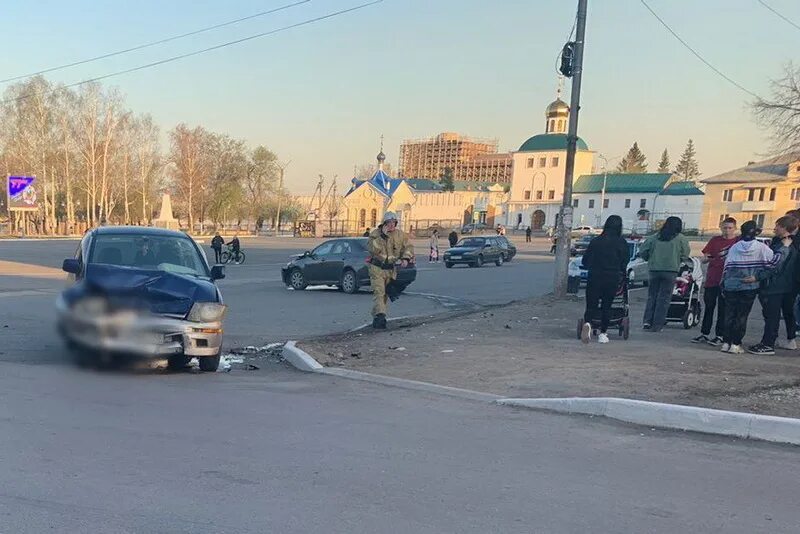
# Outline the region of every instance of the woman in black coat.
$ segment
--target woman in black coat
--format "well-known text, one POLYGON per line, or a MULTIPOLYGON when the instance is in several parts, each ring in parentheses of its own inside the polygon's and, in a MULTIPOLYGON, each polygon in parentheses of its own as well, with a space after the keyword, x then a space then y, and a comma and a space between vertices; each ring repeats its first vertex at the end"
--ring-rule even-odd
POLYGON ((591 319, 600 304, 601 322, 598 338, 599 343, 608 343, 609 339, 606 333, 610 320, 611 307, 620 283, 625 275, 630 258, 628 244, 622 236, 622 218, 616 215, 611 215, 606 221, 602 233, 597 237, 591 240, 582 260, 583 265, 588 271, 588 279, 586 291, 586 307, 581 338, 584 343, 590 342, 592 332, 591 319))

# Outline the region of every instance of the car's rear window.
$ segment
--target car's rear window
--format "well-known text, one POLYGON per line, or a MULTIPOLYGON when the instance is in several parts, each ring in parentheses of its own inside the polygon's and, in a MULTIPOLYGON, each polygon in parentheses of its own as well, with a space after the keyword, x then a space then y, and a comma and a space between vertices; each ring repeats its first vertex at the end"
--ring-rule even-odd
POLYGON ((208 276, 205 264, 193 243, 187 238, 167 236, 144 236, 129 234, 97 235, 93 243, 88 264, 104 264, 170 272, 203 276, 208 276))

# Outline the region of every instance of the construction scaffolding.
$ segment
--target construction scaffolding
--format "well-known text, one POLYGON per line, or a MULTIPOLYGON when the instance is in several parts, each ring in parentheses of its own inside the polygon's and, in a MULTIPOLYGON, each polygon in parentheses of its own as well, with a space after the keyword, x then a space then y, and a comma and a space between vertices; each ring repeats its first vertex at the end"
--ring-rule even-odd
POLYGON ((449 132, 445 132, 431 138, 404 140, 400 146, 399 170, 400 178, 425 178, 437 181, 442 177, 446 168, 451 168, 456 181, 477 181, 497 183, 511 183, 511 154, 497 154, 498 144, 497 139, 487 139, 473 138, 449 132))

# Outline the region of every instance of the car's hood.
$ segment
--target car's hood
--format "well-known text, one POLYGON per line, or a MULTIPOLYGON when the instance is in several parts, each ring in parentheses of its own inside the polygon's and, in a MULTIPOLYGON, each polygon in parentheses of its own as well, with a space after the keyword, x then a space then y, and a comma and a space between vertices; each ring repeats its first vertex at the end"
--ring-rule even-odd
POLYGON ((85 275, 81 282, 68 290, 64 297, 69 301, 90 294, 106 297, 111 303, 123 307, 146 308, 156 314, 187 314, 195 302, 215 302, 219 300, 216 286, 209 280, 196 278, 192 276, 153 270, 148 270, 100 264, 89 264, 86 269, 85 275))
POLYGON ((452 247, 446 251, 452 254, 457 254, 472 253, 481 250, 481 247, 452 247))

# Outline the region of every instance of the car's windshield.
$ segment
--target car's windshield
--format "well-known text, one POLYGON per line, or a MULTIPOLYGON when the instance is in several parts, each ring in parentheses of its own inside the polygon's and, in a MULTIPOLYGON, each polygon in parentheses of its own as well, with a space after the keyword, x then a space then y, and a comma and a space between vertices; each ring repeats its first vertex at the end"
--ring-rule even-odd
POLYGON ((168 236, 145 236, 129 234, 99 235, 95 237, 88 263, 93 264, 105 264, 151 270, 157 270, 181 274, 186 274, 200 276, 208 276, 207 268, 197 249, 188 238, 168 236))
POLYGON ((485 242, 485 238, 465 238, 458 242, 457 246, 464 247, 480 247, 484 246, 485 242))

